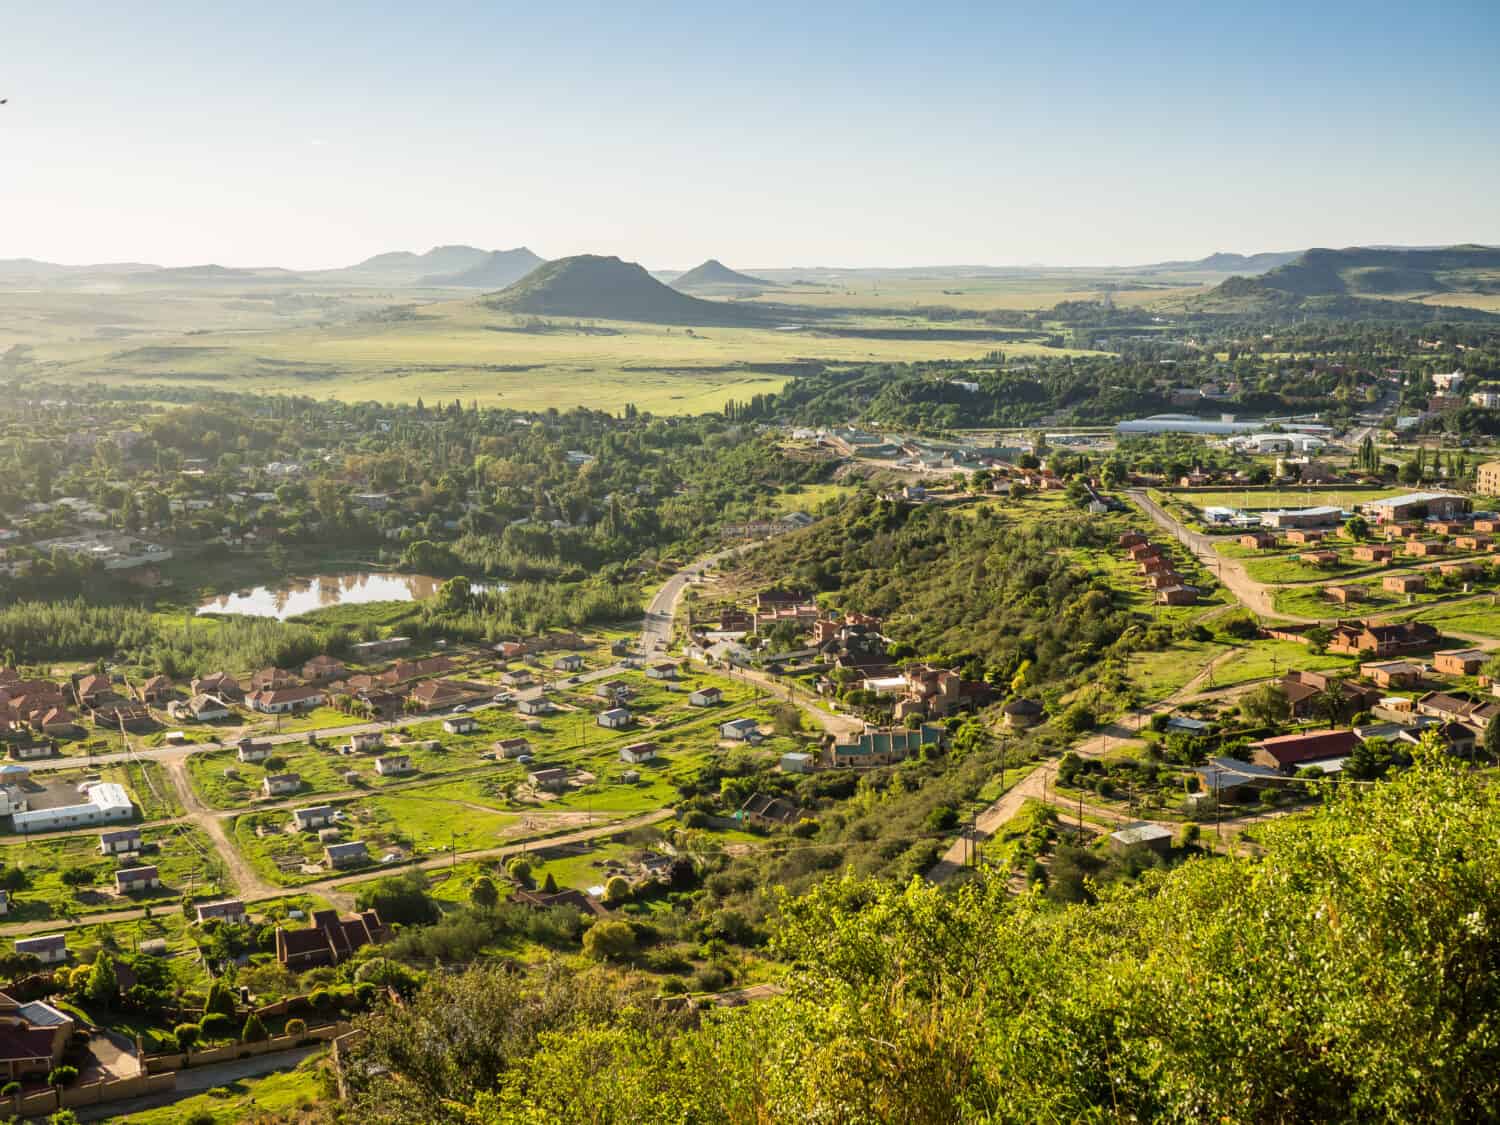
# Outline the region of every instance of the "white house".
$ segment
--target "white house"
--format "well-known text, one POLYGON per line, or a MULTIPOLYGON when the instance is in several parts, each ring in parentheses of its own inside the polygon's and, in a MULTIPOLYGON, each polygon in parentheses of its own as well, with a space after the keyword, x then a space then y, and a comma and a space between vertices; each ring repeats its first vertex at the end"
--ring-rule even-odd
POLYGON ((410 757, 406 755, 388 755, 377 758, 375 762, 375 771, 382 776, 394 776, 408 774, 414 771, 410 757))
POLYGON ((530 753, 531 749, 527 739, 518 737, 500 740, 493 744, 493 748, 499 757, 507 759, 514 759, 530 753))
POLYGON ((302 782, 300 774, 294 773, 266 775, 262 783, 262 792, 264 797, 270 797, 295 793, 301 788, 302 782))
POLYGON ((644 742, 626 746, 619 751, 619 760, 631 764, 640 764, 652 761, 658 757, 656 742, 644 742))
POLYGON ((268 741, 256 741, 242 738, 238 744, 237 758, 240 762, 250 764, 262 762, 273 754, 273 745, 268 741))
POLYGON ((569 653, 557 657, 552 664, 555 671, 576 672, 581 670, 584 666, 583 657, 575 653, 569 653))
POLYGON ((720 724, 720 736, 724 739, 743 741, 754 741, 759 739, 759 725, 754 720, 747 718, 739 718, 720 724))
POLYGON ((118 870, 115 874, 117 893, 124 894, 144 890, 160 888, 161 882, 157 867, 153 865, 118 870))
POLYGON ((142 849, 142 838, 140 829, 133 827, 101 833, 99 839, 99 849, 102 855, 116 855, 137 852, 142 849))
POLYGON ((352 841, 348 842, 331 844, 325 847, 325 859, 330 867, 337 869, 360 865, 369 862, 370 857, 365 841, 352 841))
POLYGON ((383 734, 379 731, 368 731, 351 734, 349 748, 354 752, 367 752, 381 749, 383 744, 383 734))
POLYGON ((646 671, 648 678, 666 681, 675 681, 678 677, 679 667, 676 663, 669 662, 650 666, 646 671))
POLYGON ((304 831, 322 828, 331 825, 335 818, 335 811, 333 807, 328 805, 322 805, 302 808, 293 810, 293 822, 296 829, 300 831, 304 831))
POLYGON ((30 954, 37 957, 42 964, 55 964, 64 962, 69 958, 65 935, 56 934, 29 938, 16 939, 15 952, 22 954, 30 954))
POLYGON ((324 701, 324 694, 320 689, 308 686, 300 686, 276 689, 268 689, 255 692, 246 698, 251 709, 261 713, 272 714, 292 713, 299 710, 310 710, 322 705, 324 701))
POLYGON ((451 734, 467 734, 477 729, 477 721, 470 715, 459 715, 444 720, 442 726, 444 731, 451 734))
POLYGON ((811 754, 800 752, 789 752, 783 754, 780 759, 780 768, 783 773, 809 773, 813 771, 814 765, 814 759, 811 754))
POLYGON ((249 920, 244 903, 240 900, 221 900, 216 902, 197 904, 196 909, 196 920, 199 925, 207 921, 218 921, 236 924, 244 924, 249 920))
POLYGON ((632 721, 632 714, 627 708, 617 707, 600 712, 596 718, 597 725, 611 729, 619 729, 629 726, 632 721))
POLYGON ((231 716, 231 710, 222 699, 211 695, 194 695, 188 703, 187 708, 195 720, 204 722, 225 719, 231 716))
POLYGON ((526 715, 544 715, 552 713, 553 707, 549 701, 539 696, 532 698, 525 698, 518 701, 516 708, 518 713, 526 715))
POLYGON ((690 694, 689 699, 690 706, 705 707, 719 705, 723 699, 723 691, 716 687, 699 688, 690 694))

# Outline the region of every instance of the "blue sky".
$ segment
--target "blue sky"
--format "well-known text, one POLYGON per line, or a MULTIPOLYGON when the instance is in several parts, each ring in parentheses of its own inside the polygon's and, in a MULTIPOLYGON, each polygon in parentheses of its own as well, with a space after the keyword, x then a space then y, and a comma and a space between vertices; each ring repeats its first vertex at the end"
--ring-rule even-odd
POLYGON ((313 267, 344 264, 384 250, 462 241, 495 248, 526 244, 545 256, 602 251, 666 268, 717 256, 734 265, 1099 264, 1356 243, 1500 242, 1500 3, 1248 3, 577 3, 90 3, 53 0, 11 5, 0 31, 0 211, 0 257, 313 267))

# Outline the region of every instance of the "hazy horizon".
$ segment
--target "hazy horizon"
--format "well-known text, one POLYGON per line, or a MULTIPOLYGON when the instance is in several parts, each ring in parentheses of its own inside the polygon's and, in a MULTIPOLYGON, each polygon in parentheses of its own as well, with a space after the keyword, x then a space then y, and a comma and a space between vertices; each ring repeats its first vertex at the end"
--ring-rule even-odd
POLYGON ((636 11, 579 3, 562 12, 465 3, 334 11, 275 4, 224 12, 170 1, 139 9, 67 1, 14 11, 0 89, 0 198, 12 220, 0 239, 0 257, 65 262, 337 268, 392 250, 461 243, 497 250, 526 245, 545 257, 609 253, 659 269, 686 269, 712 256, 738 269, 983 266, 1123 266, 1330 245, 1500 243, 1493 189, 1500 167, 1493 105, 1500 104, 1500 72, 1489 59, 1500 17, 1491 4, 1155 5, 1150 10, 1080 3, 998 10, 960 3, 771 5, 724 13, 671 2, 636 11))

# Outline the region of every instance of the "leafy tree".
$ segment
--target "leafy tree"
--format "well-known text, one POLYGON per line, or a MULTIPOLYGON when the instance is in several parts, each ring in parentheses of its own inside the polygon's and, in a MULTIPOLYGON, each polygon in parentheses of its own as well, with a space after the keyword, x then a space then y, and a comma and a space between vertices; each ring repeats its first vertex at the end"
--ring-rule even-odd
POLYGON ((241 1040, 245 1042, 258 1042, 268 1038, 267 1030, 260 1018, 255 1012, 250 1012, 244 1024, 240 1036, 241 1040))
POLYGON ((614 906, 624 902, 630 897, 631 889, 629 882, 624 877, 616 875, 606 881, 603 898, 605 906, 614 906))
POLYGON ((499 893, 492 879, 482 875, 475 878, 471 884, 469 891, 469 901, 474 905, 483 909, 491 909, 497 905, 499 900, 499 893))
POLYGON ((90 1002, 101 1005, 111 1006, 118 998, 119 988, 114 959, 108 952, 100 951, 89 971, 85 993, 90 1002))
POLYGON ((205 1012, 221 1014, 227 1016, 235 1016, 237 1009, 234 994, 227 983, 222 980, 215 980, 210 986, 205 1003, 205 1012))
POLYGON ((234 1022, 232 1016, 216 1012, 211 1012, 204 1015, 200 1022, 201 1035, 205 1038, 212 1039, 221 1039, 231 1037, 234 1033, 234 1022))
POLYGON ((584 953, 595 960, 618 960, 627 957, 635 950, 636 942, 634 932, 626 922, 614 920, 598 920, 584 933, 583 946, 584 953))
POLYGON ((1250 722, 1260 726, 1274 727, 1286 721, 1290 714, 1290 705, 1284 692, 1277 685, 1268 683, 1259 686, 1245 695, 1240 702, 1240 710, 1250 722))
POLYGON ((202 1030, 197 1023, 186 1022, 176 1026, 173 1031, 173 1035, 179 1050, 186 1054, 190 1052, 192 1048, 199 1040, 202 1030))

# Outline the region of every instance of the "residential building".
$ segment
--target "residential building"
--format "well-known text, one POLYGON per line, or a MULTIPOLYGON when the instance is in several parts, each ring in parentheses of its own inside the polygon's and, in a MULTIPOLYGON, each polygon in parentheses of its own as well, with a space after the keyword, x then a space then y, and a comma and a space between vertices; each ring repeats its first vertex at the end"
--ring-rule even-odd
POLYGON ((659 756, 656 742, 643 742, 626 746, 620 750, 619 757, 621 761, 631 764, 641 764, 655 760, 659 756))
POLYGON ((267 798, 296 793, 301 789, 302 781, 299 773, 268 774, 262 781, 262 795, 267 798))
POLYGON ((210 921, 234 924, 245 924, 249 917, 244 904, 241 900, 228 899, 196 905, 196 922, 200 925, 210 921))
POLYGON ((727 740, 744 741, 756 741, 760 740, 759 724, 754 720, 747 718, 739 718, 720 724, 720 737, 727 740))
POLYGON ((1407 539, 1404 546, 1404 554, 1409 557, 1434 557, 1447 553, 1447 544, 1437 540, 1429 540, 1407 539))
POLYGON ((1350 729, 1298 733, 1265 739, 1249 744, 1253 763, 1275 769, 1287 775, 1293 774, 1300 767, 1314 762, 1345 758, 1351 753, 1358 741, 1356 734, 1350 729))
POLYGON ((1339 525, 1342 520, 1342 508, 1328 506, 1321 506, 1304 509, 1271 511, 1260 514, 1263 526, 1275 529, 1312 528, 1331 528, 1339 525))
POLYGON ((1195 770, 1206 792, 1221 801, 1235 802, 1255 791, 1274 785, 1282 781, 1284 776, 1275 768, 1243 762, 1233 758, 1217 757, 1195 770))
POLYGON ((666 681, 674 681, 678 679, 679 667, 676 663, 666 662, 649 667, 646 671, 648 678, 666 681))
POLYGON ((347 670, 344 662, 327 655, 317 655, 302 666, 302 678, 311 683, 323 683, 339 679, 345 675, 347 670))
POLYGON ((173 686, 171 681, 168 677, 158 674, 147 679, 138 690, 138 697, 143 703, 160 705, 168 700, 173 692, 173 686))
POLYGON ((1155 600, 1157 604, 1172 606, 1179 606, 1196 604, 1197 598, 1197 590, 1193 587, 1184 585, 1168 586, 1156 591, 1155 600))
POLYGON ((1285 537, 1287 543, 1297 545, 1319 544, 1325 537, 1325 532, 1321 530, 1295 528, 1288 531, 1285 537))
POLYGON ((541 716, 551 714, 554 709, 552 703, 541 695, 524 698, 517 701, 516 709, 519 714, 530 716, 541 716))
POLYGON ((399 776, 413 773, 414 769, 411 759, 407 754, 381 756, 376 759, 374 766, 376 773, 382 776, 399 776))
POLYGON ((810 819, 810 812, 783 798, 756 793, 746 801, 736 814, 736 819, 742 822, 763 827, 772 827, 792 825, 803 819, 810 819))
POLYGON ((293 809, 293 825, 297 831, 307 831, 320 829, 332 825, 336 818, 336 811, 330 804, 293 809))
POLYGON ((194 719, 200 722, 210 722, 229 718, 232 712, 224 699, 212 695, 202 694, 194 694, 185 706, 194 719))
POLYGON ((1377 657, 1387 657, 1431 647, 1439 638, 1438 630, 1427 623, 1413 621, 1383 624, 1371 624, 1359 621, 1351 622, 1340 621, 1335 623, 1327 649, 1335 654, 1358 655, 1368 652, 1377 657))
POLYGON ((1388 592, 1404 594, 1424 592, 1426 588, 1426 577, 1421 574, 1396 574, 1384 576, 1382 580, 1382 588, 1388 592))
POLYGON ((66 935, 55 934, 28 938, 18 938, 15 942, 15 952, 34 955, 43 965, 64 963, 68 958, 69 954, 66 942, 66 935))
POLYGON ((0 1081, 42 1085, 46 1076, 63 1062, 77 1028, 77 1022, 72 1016, 43 1001, 20 1002, 0 992, 0 1081))
POLYGON ((289 970, 300 971, 313 967, 337 965, 364 946, 384 941, 388 933, 377 912, 370 909, 341 920, 334 910, 314 910, 308 928, 295 930, 278 927, 276 931, 276 950, 278 962, 289 970))
POLYGON ((1394 556, 1394 549, 1388 546, 1367 544, 1355 545, 1351 553, 1354 559, 1358 561, 1383 563, 1391 561, 1394 556))
POLYGON ((271 742, 263 740, 259 741, 245 738, 238 741, 236 757, 241 763, 252 764, 262 762, 273 755, 274 748, 271 742))
POLYGON ((142 848, 142 834, 138 826, 101 833, 99 839, 99 852, 107 856, 139 852, 142 848))
POLYGON ((1017 698, 1006 703, 1002 708, 1005 727, 1012 729, 1024 729, 1032 726, 1041 721, 1045 711, 1039 702, 1028 698, 1017 698))
POLYGON ((1433 666, 1436 672, 1452 675, 1461 676, 1476 675, 1487 661, 1489 654, 1482 650, 1474 648, 1438 651, 1433 657, 1433 666))
POLYGON ((1170 849, 1173 837, 1173 833, 1171 829, 1162 825, 1144 821, 1139 821, 1111 833, 1109 840, 1110 850, 1117 852, 1123 852, 1134 847, 1143 847, 1159 854, 1166 854, 1170 849))
MULTIPOLYGON (((1464 496, 1426 491, 1408 493, 1393 497, 1365 503, 1362 508, 1367 515, 1373 515, 1378 523, 1426 519, 1447 519, 1464 514, 1468 510, 1469 502, 1464 496)), ((1480 466, 1481 474, 1485 466, 1480 466)))
POLYGON ((1323 594, 1338 604, 1347 604, 1365 600, 1366 594, 1364 587, 1357 585, 1330 585, 1323 588, 1323 594))
POLYGON ((569 771, 564 767, 551 767, 531 771, 528 775, 528 781, 534 789, 552 792, 562 792, 567 786, 569 771))
POLYGON ((808 753, 800 752, 787 752, 780 757, 779 767, 783 773, 810 773, 814 771, 816 763, 814 756, 808 753))
POLYGON ((599 726, 611 729, 619 729, 629 726, 632 721, 632 714, 627 708, 617 707, 600 712, 596 717, 596 722, 599 726))
POLYGON ((356 732, 350 735, 349 749, 357 753, 365 753, 382 749, 384 742, 382 731, 374 731, 356 732))
POLYGON ((1438 568, 1440 574, 1446 577, 1456 577, 1464 580, 1478 575, 1483 569, 1479 563, 1472 561, 1459 561, 1455 562, 1440 564, 1438 568))
POLYGON ((567 672, 577 672, 583 669, 584 665, 583 657, 575 653, 570 653, 557 657, 553 662, 553 670, 567 672))
POLYGON ((1336 566, 1339 560, 1338 552, 1331 550, 1318 550, 1300 553, 1298 557, 1301 562, 1318 567, 1336 566))
POLYGON ((243 698, 244 692, 234 677, 226 672, 214 672, 191 680, 191 690, 193 694, 214 696, 225 700, 236 701, 243 698))
POLYGON ((524 738, 511 738, 497 741, 493 744, 493 748, 499 757, 506 759, 514 759, 531 753, 529 741, 524 738))
POLYGON ((252 691, 261 691, 285 689, 298 686, 298 678, 291 672, 280 668, 270 667, 255 672, 251 677, 250 686, 252 691))
POLYGON ((1278 685, 1288 701, 1291 715, 1299 719, 1323 717, 1323 693, 1337 690, 1344 702, 1344 709, 1350 714, 1369 709, 1378 702, 1380 693, 1372 688, 1353 681, 1315 672, 1294 670, 1285 674, 1278 685))
POLYGON ((1361 664, 1360 673, 1384 689, 1416 687, 1420 684, 1422 675, 1420 666, 1404 660, 1372 662, 1361 664))
POLYGON ((371 861, 365 841, 351 841, 340 843, 333 843, 326 846, 324 850, 325 860, 328 866, 334 869, 342 869, 362 865, 371 861))
POLYGON ((408 697, 421 711, 426 712, 448 709, 461 703, 470 697, 472 693, 460 686, 449 681, 441 680, 430 680, 418 684, 409 691, 408 697))
POLYGON ((881 766, 901 762, 924 746, 940 746, 946 737, 942 727, 931 724, 924 724, 918 731, 902 728, 869 729, 855 738, 843 742, 833 741, 828 748, 828 762, 836 768, 881 766))
MULTIPOLYGON (((1491 461, 1480 464, 1476 472, 1475 490, 1481 495, 1492 496, 1500 495, 1500 461, 1491 461)), ((1496 528, 1490 528, 1486 530, 1500 530, 1496 528)))
POLYGON ((116 870, 115 877, 117 893, 123 894, 161 888, 161 882, 157 867, 152 865, 116 870))
POLYGON ((718 705, 723 701, 723 691, 716 687, 707 687, 698 689, 690 694, 689 699, 690 706, 705 707, 718 705))
POLYGON ((444 720, 442 726, 444 731, 451 734, 468 734, 476 730, 478 725, 477 721, 473 716, 465 714, 451 717, 444 720))
POLYGON ((1487 552, 1494 550, 1494 541, 1492 537, 1484 534, 1471 533, 1456 536, 1454 542, 1457 548, 1461 550, 1478 552, 1483 551, 1487 552))
POLYGON ((247 697, 247 704, 255 711, 267 714, 292 713, 301 710, 312 710, 322 705, 325 697, 322 689, 310 686, 298 686, 285 688, 257 690, 247 697))
POLYGON ((1447 721, 1459 721, 1467 719, 1478 704, 1473 700, 1458 694, 1439 691, 1434 691, 1424 695, 1416 701, 1415 707, 1418 714, 1447 721))
POLYGON ((1238 541, 1240 546, 1250 549, 1261 550, 1267 550, 1274 549, 1278 544, 1277 537, 1269 532, 1261 531, 1241 535, 1238 541))

